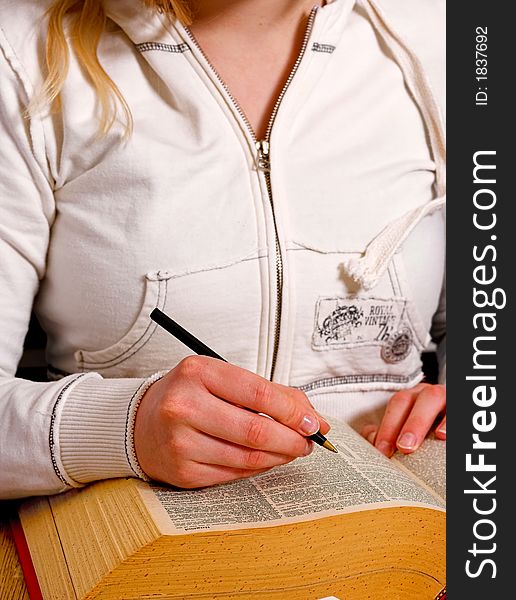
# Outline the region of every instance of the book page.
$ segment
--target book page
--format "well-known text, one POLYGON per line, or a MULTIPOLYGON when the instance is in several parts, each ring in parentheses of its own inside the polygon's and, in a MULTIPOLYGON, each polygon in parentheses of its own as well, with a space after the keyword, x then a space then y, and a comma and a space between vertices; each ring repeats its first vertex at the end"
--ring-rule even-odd
POLYGON ((156 486, 142 490, 148 503, 165 510, 168 518, 159 517, 159 524, 164 533, 181 533, 198 531, 238 529, 270 526, 309 520, 346 512, 391 506, 417 505, 444 510, 443 502, 402 469, 381 454, 346 424, 334 424, 327 438, 338 448, 338 455, 316 445, 312 454, 249 479, 196 490, 185 490, 156 486))
POLYGON ((398 462, 410 471, 438 494, 441 498, 446 499, 446 442, 430 436, 423 443, 417 451, 411 454, 405 455, 399 452, 395 453, 391 460, 398 462))

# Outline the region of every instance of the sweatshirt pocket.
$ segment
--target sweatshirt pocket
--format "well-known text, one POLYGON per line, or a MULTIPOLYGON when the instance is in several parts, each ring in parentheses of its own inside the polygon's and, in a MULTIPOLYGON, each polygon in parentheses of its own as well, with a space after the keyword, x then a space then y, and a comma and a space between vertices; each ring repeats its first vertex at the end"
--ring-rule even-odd
POLYGON ((144 298, 136 319, 123 337, 108 347, 96 350, 87 350, 79 349, 74 354, 77 365, 80 371, 108 371, 117 370, 124 374, 124 364, 131 358, 140 359, 140 355, 151 340, 158 326, 149 317, 151 311, 155 308, 164 309, 167 299, 167 284, 170 274, 166 271, 154 271, 146 274, 144 298))
POLYGON ((256 372, 260 368, 259 357, 265 356, 267 341, 261 333, 268 320, 262 318, 262 285, 261 274, 267 270, 267 257, 263 256, 191 273, 177 272, 171 269, 163 269, 147 273, 144 278, 145 288, 143 300, 133 323, 123 337, 107 347, 92 350, 78 349, 74 355, 78 371, 97 371, 104 377, 145 377, 159 371, 167 371, 173 368, 184 358, 195 353, 173 336, 151 320, 150 314, 156 306, 230 362, 256 372))

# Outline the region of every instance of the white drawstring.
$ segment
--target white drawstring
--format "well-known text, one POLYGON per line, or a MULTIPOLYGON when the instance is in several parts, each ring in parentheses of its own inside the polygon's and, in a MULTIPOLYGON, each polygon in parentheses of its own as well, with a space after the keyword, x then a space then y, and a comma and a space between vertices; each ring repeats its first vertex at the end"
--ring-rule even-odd
POLYGON ((351 258, 343 265, 347 272, 365 290, 371 289, 386 270, 390 261, 398 249, 422 218, 430 214, 444 205, 446 198, 442 196, 407 212, 401 217, 388 224, 368 245, 366 251, 362 256, 351 258))
POLYGON ((437 197, 425 204, 409 211, 386 226, 368 245, 364 253, 360 256, 351 258, 343 263, 343 267, 350 276, 366 290, 373 287, 386 270, 391 259, 398 249, 421 219, 442 207, 446 201, 446 185, 445 176, 446 158, 445 141, 440 112, 420 61, 401 37, 388 23, 378 5, 372 0, 356 0, 362 5, 375 28, 391 51, 404 76, 406 84, 419 107, 429 135, 431 148, 436 169, 436 179, 435 188, 437 197))

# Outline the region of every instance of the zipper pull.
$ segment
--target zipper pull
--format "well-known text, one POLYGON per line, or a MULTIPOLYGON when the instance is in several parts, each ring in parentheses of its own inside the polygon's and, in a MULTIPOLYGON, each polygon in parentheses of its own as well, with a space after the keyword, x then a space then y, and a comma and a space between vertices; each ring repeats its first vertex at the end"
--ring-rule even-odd
POLYGON ((257 156, 257 169, 267 173, 271 172, 270 171, 269 142, 264 140, 256 142, 257 156))

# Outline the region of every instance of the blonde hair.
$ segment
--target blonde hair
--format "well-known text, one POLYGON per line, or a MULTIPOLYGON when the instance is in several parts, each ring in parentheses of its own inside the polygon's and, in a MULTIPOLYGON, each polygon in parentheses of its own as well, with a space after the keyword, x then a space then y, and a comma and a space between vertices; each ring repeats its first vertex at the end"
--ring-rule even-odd
MULTIPOLYGON (((29 104, 29 114, 40 111, 44 106, 51 106, 58 110, 61 104, 60 95, 69 67, 69 49, 65 34, 64 20, 69 20, 70 43, 81 65, 91 81, 96 92, 100 107, 99 132, 104 135, 109 131, 117 119, 119 106, 123 112, 127 136, 132 132, 132 116, 128 105, 116 84, 110 78, 100 63, 97 54, 98 43, 105 28, 106 16, 101 0, 55 0, 48 9, 48 31, 46 43, 46 61, 48 73, 41 90, 29 104)), ((186 0, 142 0, 143 4, 171 17, 177 17, 184 25, 191 24, 191 11, 186 0)))

